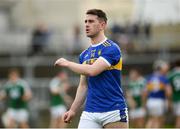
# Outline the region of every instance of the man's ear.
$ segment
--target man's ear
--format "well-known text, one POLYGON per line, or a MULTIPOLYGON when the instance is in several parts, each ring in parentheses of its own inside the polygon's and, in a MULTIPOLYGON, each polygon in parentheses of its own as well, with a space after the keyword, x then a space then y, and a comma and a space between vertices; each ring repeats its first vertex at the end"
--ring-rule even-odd
POLYGON ((107 24, 105 23, 107 22, 101 21, 101 25, 103 29, 105 29, 107 24))

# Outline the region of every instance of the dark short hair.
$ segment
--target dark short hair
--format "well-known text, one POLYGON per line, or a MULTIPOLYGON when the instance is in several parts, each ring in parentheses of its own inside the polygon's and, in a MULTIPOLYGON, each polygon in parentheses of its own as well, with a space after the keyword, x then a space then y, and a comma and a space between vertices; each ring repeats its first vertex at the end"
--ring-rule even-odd
POLYGON ((139 67, 134 67, 129 70, 131 71, 135 71, 140 75, 142 75, 142 69, 139 67))
POLYGON ((20 74, 20 72, 18 68, 11 68, 8 70, 8 74, 17 73, 19 76, 20 74))
POLYGON ((153 64, 153 69, 156 71, 160 71, 164 65, 165 64, 169 64, 165 61, 163 60, 156 60, 153 64))
POLYGON ((102 20, 106 23, 107 23, 107 18, 106 13, 99 9, 91 9, 87 11, 86 14, 96 15, 98 18, 102 20))

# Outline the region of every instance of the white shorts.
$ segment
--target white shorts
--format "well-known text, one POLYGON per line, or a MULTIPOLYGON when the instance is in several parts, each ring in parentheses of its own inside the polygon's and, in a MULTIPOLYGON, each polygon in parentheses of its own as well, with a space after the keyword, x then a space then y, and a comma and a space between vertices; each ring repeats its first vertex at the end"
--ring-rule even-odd
POLYGON ((151 98, 147 100, 147 111, 149 115, 154 116, 163 116, 165 112, 166 108, 166 104, 165 100, 161 99, 151 98))
POLYGON ((180 116, 180 102, 176 102, 178 103, 174 103, 173 106, 174 115, 176 116, 180 116))
POLYGON ((29 114, 27 110, 25 109, 16 109, 8 108, 7 113, 7 118, 10 118, 14 120, 19 123, 26 122, 28 121, 29 114))
POLYGON ((141 118, 145 116, 146 113, 144 109, 142 108, 136 108, 138 109, 134 109, 130 110, 129 114, 131 119, 141 118))
POLYGON ((65 106, 63 105, 59 105, 51 107, 51 117, 56 118, 63 115, 67 110, 65 106))
POLYGON ((119 111, 121 110, 116 110, 108 112, 99 113, 95 113, 83 111, 83 113, 82 113, 78 127, 78 129, 87 128, 101 128, 105 125, 109 123, 120 121, 121 122, 128 122, 128 114, 127 107, 126 109, 119 111))

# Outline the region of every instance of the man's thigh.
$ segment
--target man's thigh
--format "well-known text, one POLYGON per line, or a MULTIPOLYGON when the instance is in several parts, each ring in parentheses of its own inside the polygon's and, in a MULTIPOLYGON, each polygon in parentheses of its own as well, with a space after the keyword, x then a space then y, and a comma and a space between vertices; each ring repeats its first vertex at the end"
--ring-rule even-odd
POLYGON ((100 129, 103 127, 101 125, 96 122, 92 120, 90 120, 80 119, 79 126, 78 124, 78 129, 92 128, 100 129))
POLYGON ((109 123, 105 125, 104 124, 104 128, 129 128, 129 126, 128 122, 112 122, 114 123, 109 123))
POLYGON ((120 110, 116 110, 108 112, 103 113, 99 113, 99 117, 102 123, 103 127, 109 126, 113 126, 119 128, 119 127, 126 128, 128 125, 128 120, 129 122, 128 117, 128 113, 127 108, 120 110))
POLYGON ((81 115, 80 121, 79 122, 78 129, 91 128, 100 128, 98 129, 102 128, 102 125, 97 122, 95 117, 94 114, 95 113, 91 113, 83 111, 81 115))

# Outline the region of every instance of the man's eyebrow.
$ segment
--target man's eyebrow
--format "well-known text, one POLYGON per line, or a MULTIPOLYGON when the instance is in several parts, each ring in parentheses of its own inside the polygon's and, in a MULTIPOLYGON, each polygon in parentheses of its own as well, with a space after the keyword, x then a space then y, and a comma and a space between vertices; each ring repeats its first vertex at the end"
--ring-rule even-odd
POLYGON ((85 22, 91 22, 95 20, 90 19, 88 20, 85 20, 85 22))

